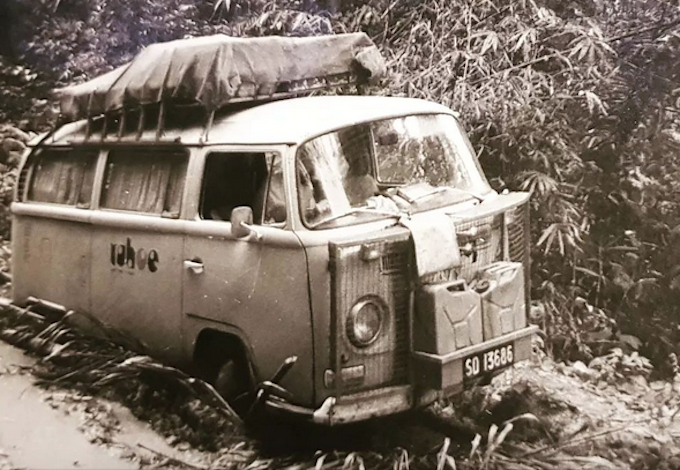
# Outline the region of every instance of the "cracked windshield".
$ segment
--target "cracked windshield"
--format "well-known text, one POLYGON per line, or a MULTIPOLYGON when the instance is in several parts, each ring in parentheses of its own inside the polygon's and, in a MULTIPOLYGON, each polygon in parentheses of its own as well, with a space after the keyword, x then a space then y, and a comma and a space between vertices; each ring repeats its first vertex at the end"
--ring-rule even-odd
POLYGON ((297 164, 298 192, 303 221, 311 228, 329 228, 397 216, 404 212, 416 212, 470 199, 482 200, 482 195, 490 190, 474 158, 474 151, 460 125, 453 116, 444 114, 414 115, 357 125, 326 134, 311 140, 299 147, 297 164))

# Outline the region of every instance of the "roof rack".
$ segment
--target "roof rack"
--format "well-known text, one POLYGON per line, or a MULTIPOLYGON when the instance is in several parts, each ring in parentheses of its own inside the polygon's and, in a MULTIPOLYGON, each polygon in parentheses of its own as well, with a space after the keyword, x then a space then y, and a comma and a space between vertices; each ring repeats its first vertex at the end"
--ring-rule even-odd
MULTIPOLYGON (((154 103, 132 106, 128 105, 118 109, 94 116, 90 115, 86 118, 85 141, 89 140, 96 131, 101 141, 113 138, 119 141, 126 134, 135 133, 135 140, 140 140, 144 131, 153 126, 156 131, 155 137, 157 141, 163 136, 167 119, 174 121, 177 117, 186 115, 187 110, 202 112, 204 130, 201 138, 201 142, 207 142, 216 114, 221 111, 235 110, 240 106, 247 107, 272 101, 312 95, 319 92, 350 86, 359 86, 360 81, 356 74, 346 73, 329 77, 305 79, 280 84, 280 90, 268 95, 253 95, 249 97, 235 97, 219 109, 208 110, 199 103, 190 103, 167 99, 154 103), (130 122, 131 116, 135 122, 130 122)), ((62 115, 58 125, 72 122, 62 115)))
POLYGON ((59 125, 86 118, 86 139, 90 138, 95 127, 102 126, 98 130, 103 141, 115 127, 115 136, 120 139, 128 128, 131 115, 135 115, 137 140, 150 122, 155 123, 157 140, 162 137, 167 118, 172 116, 178 108, 184 109, 188 106, 202 110, 205 115, 203 140, 207 142, 216 111, 333 90, 347 86, 358 86, 379 80, 385 74, 385 63, 377 48, 364 33, 348 34, 307 38, 290 38, 274 37, 241 39, 221 35, 175 41, 153 45, 144 50, 128 64, 88 82, 60 90, 61 112, 59 125))

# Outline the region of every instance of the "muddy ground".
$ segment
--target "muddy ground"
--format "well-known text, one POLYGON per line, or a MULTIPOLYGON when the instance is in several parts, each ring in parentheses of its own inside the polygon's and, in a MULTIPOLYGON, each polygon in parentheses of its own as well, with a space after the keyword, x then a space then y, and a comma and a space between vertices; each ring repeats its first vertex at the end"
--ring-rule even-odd
POLYGON ((26 355, 23 351, 0 341, 0 469, 20 468, 33 469, 133 469, 166 463, 173 457, 180 457, 191 460, 197 459, 191 452, 169 445, 165 437, 152 430, 149 424, 139 420, 124 406, 100 397, 93 397, 74 390, 54 387, 47 389, 36 386, 31 370, 38 359, 26 355))
POLYGON ((157 403, 149 407, 146 421, 138 420, 139 410, 108 399, 106 393, 94 394, 58 383, 38 386, 33 372, 39 359, 0 341, 0 469, 17 468, 191 468, 289 468, 379 468, 435 468, 443 461, 443 468, 483 468, 535 468, 548 469, 589 468, 680 469, 680 387, 672 382, 652 381, 637 373, 630 356, 611 354, 590 366, 556 364, 539 354, 532 363, 519 365, 493 380, 492 385, 468 393, 453 403, 440 403, 422 413, 399 416, 333 432, 291 427, 270 426, 269 432, 224 437, 224 447, 211 450, 181 437, 182 420, 174 420, 177 430, 167 424, 170 411, 157 403), (497 448, 498 437, 510 422, 513 426, 497 448))

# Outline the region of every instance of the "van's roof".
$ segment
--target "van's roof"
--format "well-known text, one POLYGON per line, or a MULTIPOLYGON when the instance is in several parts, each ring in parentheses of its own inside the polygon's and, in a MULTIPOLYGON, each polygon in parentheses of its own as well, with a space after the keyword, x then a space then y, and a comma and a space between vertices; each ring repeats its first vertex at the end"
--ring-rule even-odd
MULTIPOLYGON (((440 113, 453 114, 451 110, 441 105, 421 99, 374 96, 320 96, 288 99, 266 103, 235 112, 218 113, 210 131, 207 145, 224 144, 245 145, 298 144, 322 134, 354 124, 407 115, 440 113)), ((44 140, 42 145, 67 145, 84 142, 87 126, 85 120, 63 125, 53 136, 44 140)), ((202 123, 182 129, 168 129, 163 132, 159 142, 181 142, 188 145, 200 145, 204 127, 202 123)), ((88 139, 89 143, 125 144, 136 143, 152 143, 156 141, 156 129, 146 129, 138 141, 134 133, 118 138, 115 129, 109 129, 110 133, 103 142, 100 134, 94 131, 88 139)))

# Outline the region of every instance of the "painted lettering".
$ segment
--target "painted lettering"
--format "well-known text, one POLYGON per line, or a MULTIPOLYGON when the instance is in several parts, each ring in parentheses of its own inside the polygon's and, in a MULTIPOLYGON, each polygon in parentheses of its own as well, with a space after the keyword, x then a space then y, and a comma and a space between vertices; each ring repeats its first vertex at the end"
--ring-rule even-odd
POLYGON ((127 238, 126 249, 126 264, 128 268, 133 269, 135 268, 135 249, 132 247, 130 238, 127 238))
POLYGON ((149 252, 148 261, 149 271, 154 272, 156 272, 158 268, 157 265, 159 262, 159 256, 156 250, 152 250, 149 252))
POLYGON ((124 244, 118 244, 112 243, 110 246, 110 261, 113 266, 121 268, 125 267, 132 270, 136 269, 142 271, 146 269, 153 273, 158 271, 158 266, 160 262, 160 258, 159 254, 155 249, 147 250, 143 248, 135 248, 129 236, 124 244))
POLYGON ((117 264, 122 267, 125 263, 125 246, 123 245, 118 245, 117 248, 117 264))
POLYGON ((147 262, 147 256, 146 251, 142 248, 138 250, 136 259, 137 261, 137 265, 140 270, 144 270, 146 268, 147 262))

